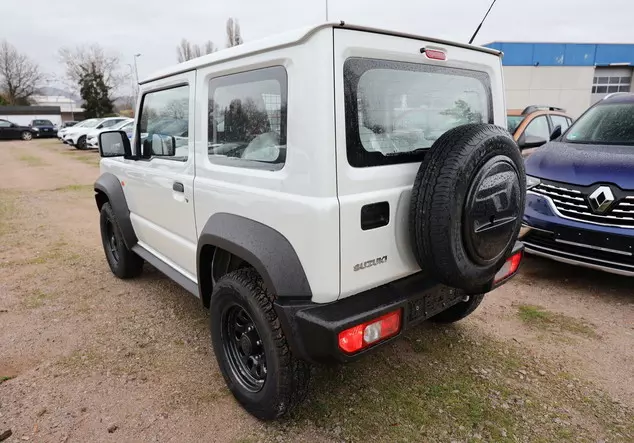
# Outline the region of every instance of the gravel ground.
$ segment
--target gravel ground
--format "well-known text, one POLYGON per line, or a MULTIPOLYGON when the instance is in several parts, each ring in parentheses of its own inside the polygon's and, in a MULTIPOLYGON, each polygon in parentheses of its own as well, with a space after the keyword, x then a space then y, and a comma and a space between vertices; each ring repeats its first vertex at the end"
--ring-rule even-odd
POLYGON ((490 294, 478 311, 467 320, 447 328, 423 326, 356 363, 343 367, 317 368, 307 403, 290 417, 276 423, 261 423, 244 412, 226 389, 209 345, 207 314, 198 301, 147 264, 142 278, 125 282, 112 277, 103 255, 91 183, 98 177, 98 154, 76 151, 53 140, 0 143, 0 397, 0 437, 9 430, 13 433, 6 441, 78 442, 107 441, 249 442, 272 441, 634 441, 634 297, 631 280, 528 257, 517 279, 490 294))

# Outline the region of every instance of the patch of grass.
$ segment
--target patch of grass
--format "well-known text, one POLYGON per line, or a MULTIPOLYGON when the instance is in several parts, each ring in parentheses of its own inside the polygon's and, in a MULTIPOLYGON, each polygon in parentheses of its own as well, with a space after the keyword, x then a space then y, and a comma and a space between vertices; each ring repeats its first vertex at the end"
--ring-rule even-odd
POLYGON ((94 185, 90 184, 83 185, 79 184, 71 184, 66 186, 55 188, 54 191, 66 192, 79 191, 92 191, 94 187, 94 185))
POLYGON ((74 159, 87 164, 93 165, 99 165, 101 158, 98 153, 95 153, 83 151, 63 151, 62 154, 72 157, 74 159))
POLYGON ((36 167, 42 166, 46 166, 48 164, 40 158, 35 156, 25 154, 20 156, 19 159, 20 160, 24 162, 29 166, 36 167))
POLYGON ((14 376, 0 376, 0 386, 3 383, 12 379, 16 377, 14 376))
POLYGON ((598 336, 592 325, 582 320, 562 314, 549 311, 540 306, 532 305, 519 305, 517 314, 520 319, 529 326, 550 331, 558 331, 565 332, 597 338, 598 336))
POLYGON ((94 366, 94 364, 100 362, 101 360, 98 355, 94 351, 90 350, 75 350, 70 355, 60 358, 56 363, 56 365, 61 368, 70 371, 75 371, 80 369, 86 365, 90 366, 94 366))
POLYGON ((79 254, 68 251, 68 244, 63 241, 59 241, 47 247, 46 251, 42 255, 38 255, 23 259, 0 262, 0 269, 15 266, 36 265, 40 265, 48 263, 57 264, 69 262, 77 262, 82 258, 79 254))
POLYGON ((12 195, 6 192, 0 192, 0 237, 10 231, 10 221, 15 213, 15 204, 14 199, 12 195))
POLYGON ((53 297, 53 295, 45 292, 41 290, 36 290, 23 299, 23 305, 28 309, 34 309, 42 307, 43 305, 53 297))
MULTIPOLYGON (((487 441, 504 442, 527 441, 595 441, 600 438, 612 441, 631 441, 634 436, 634 424, 627 422, 633 412, 614 405, 609 399, 601 397, 595 389, 576 382, 571 389, 568 382, 550 374, 552 370, 547 364, 527 355, 524 350, 485 338, 468 338, 456 328, 443 332, 437 329, 420 328, 406 333, 405 337, 363 359, 345 366, 322 368, 317 372, 308 401, 293 412, 290 422, 299 427, 308 420, 332 435, 338 441, 487 441), (624 423, 618 430, 611 428, 617 416, 624 423), (594 399, 592 403, 576 401, 585 396, 594 399)), ((272 431, 284 431, 273 426, 272 431)))

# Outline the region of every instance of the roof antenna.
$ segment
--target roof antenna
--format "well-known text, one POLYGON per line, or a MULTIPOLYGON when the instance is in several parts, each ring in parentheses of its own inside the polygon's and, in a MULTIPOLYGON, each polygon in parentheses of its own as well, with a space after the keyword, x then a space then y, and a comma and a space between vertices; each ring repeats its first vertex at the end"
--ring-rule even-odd
POLYGON ((493 0, 489 8, 484 16, 482 20, 476 29, 474 33, 469 41, 469 44, 473 44, 472 43, 477 35, 487 17, 493 6, 496 2, 498 0, 493 0))

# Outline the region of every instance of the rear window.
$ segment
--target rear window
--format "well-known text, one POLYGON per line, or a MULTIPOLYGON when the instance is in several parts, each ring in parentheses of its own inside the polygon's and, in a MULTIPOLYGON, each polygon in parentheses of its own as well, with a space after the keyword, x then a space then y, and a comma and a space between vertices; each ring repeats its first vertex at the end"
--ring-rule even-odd
POLYGON ((33 125, 38 126, 53 126, 53 123, 49 120, 34 120, 33 123, 33 125))
POLYGON ((347 155, 349 163, 356 167, 363 167, 421 161, 425 153, 444 132, 457 126, 469 123, 493 122, 489 75, 482 72, 420 64, 361 58, 349 58, 344 65, 347 155))

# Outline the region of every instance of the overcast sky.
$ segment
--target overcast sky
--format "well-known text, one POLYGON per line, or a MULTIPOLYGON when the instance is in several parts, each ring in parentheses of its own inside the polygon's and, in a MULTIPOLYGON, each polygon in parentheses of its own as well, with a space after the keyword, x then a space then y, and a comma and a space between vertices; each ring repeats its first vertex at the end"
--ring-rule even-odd
MULTIPOLYGON (((0 35, 40 64, 43 71, 59 75, 63 72, 56 55, 59 47, 98 43, 109 51, 119 53, 124 68, 133 63, 133 53, 143 54, 138 60, 139 77, 143 78, 158 69, 176 63, 176 46, 183 37, 198 43, 211 40, 220 47, 226 46, 225 21, 231 16, 239 19, 244 40, 249 41, 280 32, 324 21, 326 17, 326 0, 101 0, 1 0, 3 15, 0 35)), ((634 0, 498 0, 475 42, 481 44, 497 41, 601 42, 634 43, 634 0)), ((467 42, 489 5, 490 0, 330 0, 328 19, 360 24, 467 42)))

